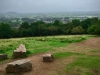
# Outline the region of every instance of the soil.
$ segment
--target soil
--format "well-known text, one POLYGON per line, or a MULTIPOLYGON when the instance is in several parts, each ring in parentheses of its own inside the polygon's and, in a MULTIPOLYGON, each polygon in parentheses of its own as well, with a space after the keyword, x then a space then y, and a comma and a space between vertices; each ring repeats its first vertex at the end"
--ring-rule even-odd
POLYGON ((77 43, 78 46, 82 45, 88 47, 95 48, 100 50, 100 38, 93 38, 89 39, 79 43, 77 43))
MULTIPOLYGON (((19 74, 15 73, 17 74, 12 73, 8 74, 5 73, 5 69, 7 65, 7 63, 12 62, 10 61, 14 61, 15 60, 11 60, 5 63, 1 64, 0 65, 0 75, 69 75, 65 72, 66 66, 66 65, 74 61, 76 58, 75 56, 71 56, 66 59, 65 58, 59 59, 55 59, 55 57, 53 62, 43 62, 43 57, 42 59, 43 54, 41 53, 39 54, 38 54, 30 56, 27 58, 25 59, 31 60, 31 61, 33 68, 31 71, 24 73, 17 73, 19 74)), ((78 48, 78 46, 94 48, 100 50, 100 38, 93 38, 86 40, 79 43, 70 44, 69 47, 69 48, 72 47, 70 48, 77 46, 78 48)), ((64 51, 62 49, 64 48, 60 48, 61 51, 64 51)), ((95 72, 98 72, 94 70, 92 70, 95 72)), ((65 49, 66 51, 68 50, 66 49, 65 49)), ((49 51, 48 53, 50 53, 49 51)), ((53 53, 52 51, 51 53, 53 53)), ((18 60, 17 58, 16 60, 18 60)), ((75 75, 74 73, 73 75, 75 75)))

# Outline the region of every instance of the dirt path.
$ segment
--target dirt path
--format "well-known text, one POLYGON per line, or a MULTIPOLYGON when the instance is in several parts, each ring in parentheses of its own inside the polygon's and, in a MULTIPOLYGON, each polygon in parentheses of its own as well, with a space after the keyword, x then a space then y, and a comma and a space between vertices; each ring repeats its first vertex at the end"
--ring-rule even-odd
MULTIPOLYGON (((0 75, 62 75, 60 74, 64 75, 68 75, 63 71, 66 69, 66 65, 74 61, 76 57, 71 56, 71 57, 66 58, 68 59, 54 59, 54 62, 48 63, 44 63, 42 59, 42 55, 44 54, 38 54, 31 56, 27 58, 25 58, 31 60, 32 65, 33 67, 32 71, 24 73, 25 74, 5 74, 5 68, 7 65, 7 63, 1 64, 0 65, 0 75)), ((100 50, 100 38, 93 38, 89 39, 79 43, 70 44, 71 47, 73 47, 73 45, 77 46, 81 46, 95 48, 100 50)))
POLYGON ((100 38, 92 38, 87 40, 86 40, 82 42, 76 44, 76 45, 81 46, 81 45, 84 46, 93 48, 100 49, 100 38))
POLYGON ((8 65, 6 63, 1 65, 0 66, 0 75, 60 75, 57 73, 61 72, 63 75, 67 75, 66 74, 64 71, 66 67, 66 65, 72 62, 73 60, 74 62, 75 57, 72 56, 72 57, 65 59, 57 59, 59 60, 55 59, 54 58, 54 62, 43 62, 42 55, 44 54, 36 54, 38 55, 34 55, 27 58, 25 59, 31 60, 32 65, 33 69, 29 72, 24 73, 22 74, 20 73, 16 74, 12 73, 8 74, 5 74, 5 67, 8 65))

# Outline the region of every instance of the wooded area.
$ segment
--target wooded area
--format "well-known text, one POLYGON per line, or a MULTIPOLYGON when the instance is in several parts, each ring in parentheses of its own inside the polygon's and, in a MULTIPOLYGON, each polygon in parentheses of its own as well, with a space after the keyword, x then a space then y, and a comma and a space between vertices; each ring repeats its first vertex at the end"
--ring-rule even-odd
POLYGON ((95 18, 88 18, 82 21, 81 21, 77 19, 71 20, 73 21, 66 24, 62 24, 64 23, 58 20, 55 20, 54 23, 46 23, 42 21, 37 21, 32 23, 24 22, 21 24, 20 23, 20 27, 15 27, 17 28, 11 27, 12 26, 8 23, 3 23, 5 22, 0 23, 0 38, 8 38, 23 37, 27 37, 40 36, 55 35, 62 35, 77 34, 91 34, 100 35, 100 20, 98 18, 94 17, 95 18))

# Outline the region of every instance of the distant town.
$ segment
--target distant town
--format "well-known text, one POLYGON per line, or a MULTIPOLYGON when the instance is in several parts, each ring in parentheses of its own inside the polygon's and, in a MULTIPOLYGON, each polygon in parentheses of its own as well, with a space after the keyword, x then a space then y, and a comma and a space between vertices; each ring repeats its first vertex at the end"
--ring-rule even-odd
POLYGON ((100 19, 100 13, 98 12, 74 12, 60 13, 36 13, 38 14, 34 13, 22 13, 12 12, 8 12, 6 13, 0 13, 0 22, 6 22, 10 23, 10 25, 15 27, 19 25, 20 24, 24 23, 22 22, 26 22, 30 23, 38 21, 42 21, 46 23, 52 23, 56 20, 58 20, 64 23, 65 24, 72 21, 74 19, 79 19, 81 21, 86 20, 84 19, 96 17, 100 19))

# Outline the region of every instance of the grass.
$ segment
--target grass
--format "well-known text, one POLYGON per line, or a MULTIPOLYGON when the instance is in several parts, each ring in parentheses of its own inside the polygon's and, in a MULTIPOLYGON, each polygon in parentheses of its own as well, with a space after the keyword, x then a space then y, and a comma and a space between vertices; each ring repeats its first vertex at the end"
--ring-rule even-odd
POLYGON ((57 59, 67 57, 74 55, 79 55, 77 56, 81 55, 85 55, 80 53, 67 52, 61 52, 59 53, 55 53, 53 54, 55 58, 59 58, 57 59))
POLYGON ((41 53, 42 52, 46 52, 53 49, 54 47, 58 47, 65 46, 70 43, 83 41, 84 40, 88 38, 90 36, 83 35, 85 36, 81 35, 80 36, 78 35, 76 35, 71 36, 54 36, 40 37, 36 37, 22 38, 7 39, 1 39, 0 42, 0 53, 3 54, 1 53, 6 54, 8 54, 8 58, 9 56, 11 59, 13 51, 17 48, 19 48, 17 47, 21 44, 24 44, 26 46, 27 52, 27 56, 33 54, 41 53), (45 41, 42 41, 42 39, 45 39, 45 41))
MULTIPOLYGON (((53 53, 53 56, 57 59, 61 60, 63 61, 59 61, 59 65, 65 65, 65 69, 60 68, 62 69, 61 71, 59 68, 58 75, 66 75, 62 73, 64 72, 69 75, 100 75, 100 54, 99 56, 100 51, 95 49, 89 48, 83 48, 83 45, 82 48, 79 46, 72 46, 71 44, 71 48, 68 44, 73 43, 80 42, 89 38, 93 37, 94 36, 84 35, 75 35, 77 36, 73 35, 74 36, 70 35, 72 36, 54 36, 38 37, 21 38, 7 39, 1 39, 0 42, 0 53, 2 53, 6 54, 11 58, 12 56, 13 51, 21 44, 24 44, 27 50, 27 56, 34 54, 40 53, 44 53, 49 51, 49 52, 53 53), (58 49, 55 51, 53 50, 58 49), (43 38, 44 40, 44 41, 42 40, 43 38)), ((6 59, 8 60, 2 61, 0 61, 0 64, 7 62, 12 59, 6 59)))
POLYGON ((71 63, 71 64, 69 64, 66 66, 66 72, 70 73, 71 71, 76 69, 77 72, 77 75, 93 75, 93 73, 95 73, 95 71, 97 71, 97 75, 100 75, 100 67, 99 67, 100 66, 100 56, 84 56, 84 57, 80 57, 76 59, 74 62, 71 63), (84 74, 82 74, 83 72, 84 74), (80 69, 78 70, 78 69, 80 69), (81 70, 79 71, 79 70, 81 70))
POLYGON ((100 52, 99 50, 92 50, 89 52, 100 52))
POLYGON ((89 56, 87 57, 82 57, 77 59, 72 63, 68 66, 67 65, 67 70, 69 70, 75 67, 76 66, 80 66, 80 67, 92 69, 92 68, 96 69, 100 69, 100 67, 97 65, 100 65, 99 61, 100 63, 100 58, 98 57, 93 57, 89 56), (94 64, 96 65, 93 65, 94 64))

